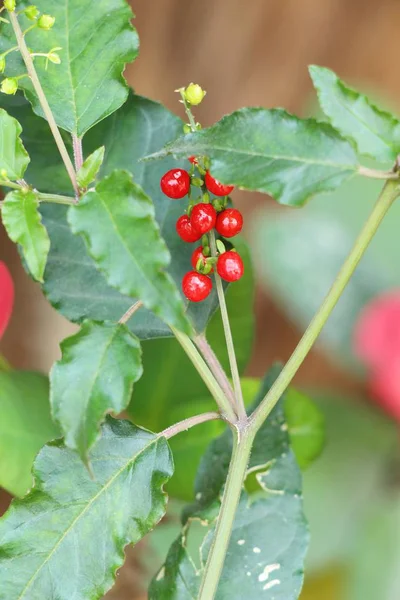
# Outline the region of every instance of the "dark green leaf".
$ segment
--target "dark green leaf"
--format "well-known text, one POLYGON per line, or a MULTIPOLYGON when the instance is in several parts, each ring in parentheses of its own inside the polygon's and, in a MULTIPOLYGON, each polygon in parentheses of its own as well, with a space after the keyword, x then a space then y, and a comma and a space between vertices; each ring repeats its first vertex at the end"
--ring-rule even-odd
POLYGON ((224 118, 211 128, 187 135, 167 145, 164 150, 154 155, 155 159, 171 153, 181 158, 193 155, 208 155, 211 159, 211 172, 217 179, 244 189, 268 193, 281 203, 295 206, 299 206, 312 196, 320 192, 334 189, 358 170, 358 164, 356 155, 350 144, 346 141, 328 124, 318 122, 312 119, 302 120, 280 109, 244 108, 224 118))
MULTIPOLYGON (((247 472, 258 471, 259 492, 250 498, 244 491, 237 512, 227 555, 216 598, 222 600, 229 597, 236 598, 239 590, 241 597, 257 600, 261 597, 273 600, 294 600, 298 598, 302 586, 303 574, 303 563, 308 541, 308 533, 302 510, 301 487, 301 476, 290 447, 281 404, 279 404, 261 429, 255 440, 247 472)), ((150 598, 156 600, 191 600, 197 596, 214 530, 213 524, 217 515, 222 491, 226 478, 232 446, 231 431, 227 431, 213 442, 203 458, 199 471, 195 489, 196 503, 187 509, 185 526, 182 534, 172 546, 165 565, 154 579, 150 589, 150 598), (212 527, 205 535, 200 551, 200 565, 190 553, 186 544, 195 518, 200 518, 204 524, 212 527)), ((276 374, 275 370, 263 383, 256 404, 261 400, 274 381, 276 374)))
POLYGON ((117 414, 124 410, 129 402, 134 382, 140 378, 142 371, 140 343, 129 331, 125 325, 109 323, 97 323, 85 321, 77 334, 64 340, 61 345, 62 357, 53 367, 50 375, 51 393, 50 397, 54 419, 61 425, 67 446, 78 451, 83 460, 87 461, 88 451, 98 436, 99 427, 106 413, 111 411, 117 414))
POLYGON ((85 188, 94 181, 96 177, 104 159, 105 148, 102 146, 90 154, 87 159, 86 159, 77 173, 77 180, 78 184, 81 188, 85 188))
POLYGON ((291 445, 297 461, 301 469, 306 469, 321 453, 323 449, 325 440, 325 429, 323 416, 319 409, 309 397, 290 387, 286 394, 284 409, 291 445))
POLYGON ((32 478, 31 471, 34 458, 44 444, 60 435, 58 428, 53 423, 50 416, 50 407, 48 397, 48 382, 47 378, 37 373, 25 372, 0 372, 0 486, 17 496, 23 496, 32 485, 32 478))
POLYGON ((95 190, 84 195, 78 204, 69 207, 68 218, 73 233, 82 234, 91 255, 111 286, 117 288, 121 293, 131 297, 138 297, 147 308, 151 310, 168 324, 190 334, 190 326, 184 314, 184 305, 171 278, 165 271, 170 262, 170 256, 167 248, 160 235, 159 229, 154 218, 154 208, 150 199, 137 184, 132 182, 130 174, 124 171, 115 171, 97 185, 95 190))
POLYGON ((4 109, 0 109, 0 175, 1 179, 7 178, 12 181, 23 178, 26 169, 30 160, 28 155, 21 141, 20 136, 22 130, 21 126, 17 120, 9 115, 4 109))
MULTIPOLYGON (((35 29, 27 34, 26 40, 29 47, 36 52, 47 52, 54 48, 62 48, 58 52, 62 64, 47 63, 46 57, 37 57, 34 63, 43 89, 59 127, 81 136, 96 123, 118 109, 127 100, 128 88, 121 74, 126 63, 134 60, 138 52, 138 37, 130 22, 133 15, 125 0, 96 0, 96 11, 91 0, 37 0, 35 3, 41 12, 53 15, 56 19, 53 29, 46 32, 40 29, 35 29)), ((42 110, 29 78, 23 78, 19 82, 36 113, 43 116, 42 110)), ((13 53, 7 56, 6 74, 14 76, 24 72, 25 68, 18 53, 13 53)), ((0 45, 3 50, 16 44, 12 28, 2 26, 1 31, 0 45)), ((21 24, 24 29, 32 24, 29 20, 21 16, 21 24)))
POLYGON ((2 598, 9 600, 76 600, 99 599, 113 585, 116 570, 123 564, 125 545, 137 542, 159 522, 165 512, 166 496, 162 488, 173 472, 172 458, 166 440, 125 421, 117 421, 109 418, 102 429, 102 437, 94 446, 92 454, 93 480, 75 452, 60 445, 48 445, 39 453, 34 470, 36 487, 24 500, 15 502, 0 523, 0 576, 2 598))
POLYGON ((13 191, 8 194, 1 208, 2 220, 8 235, 12 241, 21 245, 26 263, 33 277, 37 280, 42 282, 48 254, 50 249, 50 240, 46 229, 43 225, 41 216, 39 212, 39 202, 37 193, 33 191, 23 190, 19 191, 13 191))
POLYGON ((311 78, 317 91, 321 107, 331 123, 340 133, 350 141, 354 143, 360 153, 370 156, 380 161, 394 161, 400 151, 400 121, 391 114, 380 109, 371 102, 368 97, 350 88, 329 69, 312 65, 310 69, 311 78))

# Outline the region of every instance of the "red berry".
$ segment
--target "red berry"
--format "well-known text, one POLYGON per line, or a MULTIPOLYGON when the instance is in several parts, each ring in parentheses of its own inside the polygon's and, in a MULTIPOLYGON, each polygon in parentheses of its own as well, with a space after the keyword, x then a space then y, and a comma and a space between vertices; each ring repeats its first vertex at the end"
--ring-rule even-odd
POLYGON ((217 180, 213 178, 209 171, 207 171, 205 177, 205 184, 207 188, 210 192, 216 196, 226 196, 230 194, 234 188, 234 186, 224 185, 217 180))
POLYGON ((194 206, 191 213, 191 223, 194 229, 201 235, 203 235, 213 229, 215 226, 217 214, 214 208, 211 204, 205 203, 199 203, 194 206))
POLYGON ((243 276, 244 272, 244 265, 242 260, 240 256, 237 252, 233 251, 227 251, 219 256, 217 263, 217 271, 221 278, 229 282, 237 281, 243 276))
POLYGON ((190 187, 190 177, 188 172, 182 169, 172 169, 163 175, 161 179, 160 185, 162 190, 164 194, 170 198, 175 199, 179 199, 183 197, 188 194, 190 187))
POLYGON ((184 275, 182 282, 182 289, 184 294, 187 299, 193 302, 198 302, 202 301, 206 299, 210 293, 212 288, 212 283, 211 278, 207 276, 199 273, 195 271, 190 271, 184 275))
POLYGON ((188 215, 184 214, 177 220, 176 226, 176 230, 180 238, 184 241, 190 243, 196 242, 201 238, 201 234, 194 230, 192 224, 188 215))
MULTIPOLYGON (((199 246, 193 251, 191 259, 191 264, 196 271, 198 262, 201 258, 203 266, 207 265, 206 258, 203 253, 203 246, 199 246)), ((214 269, 211 269, 210 273, 212 273, 214 269)))
POLYGON ((197 165, 198 161, 196 157, 194 156, 190 156, 188 159, 191 163, 197 165))
POLYGON ((224 237, 228 238, 232 237, 236 235, 242 230, 243 224, 243 217, 240 211, 236 209, 232 208, 228 208, 218 214, 216 224, 216 229, 218 233, 224 237))
POLYGON ((0 338, 1 338, 8 325, 12 312, 14 301, 14 284, 7 266, 0 260, 0 338))

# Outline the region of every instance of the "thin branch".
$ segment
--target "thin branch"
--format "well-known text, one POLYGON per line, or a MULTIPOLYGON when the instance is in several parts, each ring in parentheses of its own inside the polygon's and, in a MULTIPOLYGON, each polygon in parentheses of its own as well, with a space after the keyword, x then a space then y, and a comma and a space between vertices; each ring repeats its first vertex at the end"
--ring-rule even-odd
POLYGON ((75 200, 72 197, 55 194, 49 194, 45 193, 37 192, 38 198, 40 202, 45 202, 59 204, 70 205, 75 204, 75 200))
POLYGON ((390 180, 399 179, 399 172, 391 170, 392 171, 381 171, 372 169, 362 166, 358 167, 358 174, 370 178, 377 179, 390 180))
POLYGON ((233 408, 235 408, 235 398, 233 390, 228 378, 223 368, 213 350, 209 344, 204 334, 201 334, 193 338, 195 343, 205 359, 210 369, 227 397, 230 401, 233 408))
POLYGON ((125 313, 120 319, 119 322, 120 324, 124 324, 128 322, 131 317, 144 305, 141 301, 138 301, 132 305, 125 313))
POLYGON ((191 339, 185 334, 171 327, 171 330, 189 358, 214 398, 220 410, 222 415, 229 423, 237 423, 237 416, 228 399, 214 377, 210 369, 191 339))
MULTIPOLYGON (((215 273, 215 280, 220 307, 223 326, 225 335, 228 354, 233 383, 235 399, 236 410, 240 419, 243 420, 247 419, 247 415, 244 403, 242 390, 241 387, 240 376, 237 363, 236 356, 231 329, 229 319, 222 281, 216 270, 215 273)), ((216 257, 217 253, 215 234, 212 230, 209 235, 210 243, 211 256, 216 257)))
POLYGON ((35 69, 32 58, 26 44, 23 33, 21 29, 15 12, 7 11, 17 40, 18 46, 26 67, 44 114, 48 122, 54 138, 67 171, 77 198, 79 197, 79 191, 76 179, 76 174, 70 157, 59 130, 35 69))
POLYGON ((380 196, 331 288, 322 304, 293 353, 273 385, 251 417, 249 426, 256 431, 260 428, 287 388, 308 354, 341 296, 350 279, 374 236, 380 224, 400 192, 400 182, 394 181, 388 181, 381 192, 380 196))
POLYGON ((169 439, 174 436, 178 434, 188 430, 193 427, 206 422, 213 420, 221 419, 220 413, 214 412, 208 412, 196 416, 190 417, 175 424, 162 431, 159 435, 169 439))
POLYGON ((0 186, 3 187, 7 187, 13 189, 20 190, 22 189, 22 185, 10 181, 0 180, 0 186))
POLYGON ((73 134, 72 136, 73 148, 75 167, 77 173, 82 166, 83 162, 82 138, 78 137, 77 135, 73 134))

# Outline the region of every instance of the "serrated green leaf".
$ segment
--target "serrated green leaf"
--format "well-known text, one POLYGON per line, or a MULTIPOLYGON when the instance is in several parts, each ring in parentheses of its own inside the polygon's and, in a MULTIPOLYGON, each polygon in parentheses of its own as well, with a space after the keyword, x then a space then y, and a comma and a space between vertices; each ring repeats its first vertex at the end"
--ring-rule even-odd
POLYGON ((340 133, 357 147, 359 153, 370 156, 380 161, 394 161, 400 151, 400 121, 391 114, 380 109, 371 102, 368 97, 352 89, 339 79, 334 72, 326 68, 313 65, 310 69, 310 74, 318 95, 321 107, 331 123, 340 133))
POLYGON ((171 154, 180 157, 207 155, 211 158, 210 170, 215 178, 224 183, 235 185, 243 189, 268 193, 282 204, 301 206, 312 196, 321 192, 334 189, 357 172, 358 164, 356 155, 350 144, 345 140, 328 124, 309 119, 302 120, 281 109, 244 108, 227 116, 210 128, 191 134, 186 135, 167 145, 164 150, 148 158, 156 158, 171 154))
POLYGON ((32 485, 32 476, 31 471, 34 458, 44 444, 60 435, 58 428, 51 420, 48 396, 48 381, 46 377, 37 373, 30 372, 0 371, 0 486, 17 496, 23 496, 32 485))
POLYGON ((166 500, 162 487, 173 473, 172 459, 166 440, 125 421, 118 421, 108 418, 102 429, 102 436, 93 448, 92 456, 93 480, 89 475, 77 453, 60 445, 49 445, 42 450, 35 461, 34 471, 36 487, 23 501, 14 501, 10 509, 0 522, 0 572, 1 588, 0 597, 9 600, 75 600, 99 599, 113 585, 116 570, 123 564, 124 548, 127 544, 136 543, 157 524, 165 512, 166 500))
POLYGON ((171 278, 164 270, 169 265, 170 257, 167 247, 162 239, 154 217, 154 208, 150 199, 137 184, 132 182, 130 174, 124 171, 115 171, 97 185, 95 190, 87 193, 82 197, 78 205, 71 206, 68 212, 68 219, 73 232, 82 234, 89 250, 100 270, 104 273, 109 284, 127 296, 139 298, 145 306, 169 324, 187 333, 192 332, 184 313, 184 304, 171 278))
POLYGON ((88 461, 88 452, 98 436, 99 428, 106 412, 121 413, 129 403, 133 385, 142 375, 141 352, 140 343, 123 324, 99 323, 85 321, 77 334, 64 340, 61 344, 62 358, 54 364, 50 374, 50 399, 53 416, 60 425, 65 437, 65 444, 69 447, 77 450, 84 461, 88 461))
POLYGON ((1 211, 3 223, 8 235, 12 241, 21 245, 26 262, 33 277, 38 281, 42 282, 48 254, 50 249, 50 240, 46 229, 43 225, 41 216, 39 210, 39 202, 37 193, 33 191, 17 190, 9 193, 1 207, 1 211))
MULTIPOLYGON (((91 0, 37 0, 35 4, 42 13, 50 14, 55 17, 55 23, 51 30, 45 31, 38 28, 28 33, 26 39, 28 46, 38 52, 46 52, 53 48, 62 48, 57 51, 61 60, 60 64, 47 63, 45 57, 36 57, 35 66, 44 92, 49 103, 58 126, 80 137, 95 124, 119 108, 127 100, 128 88, 122 75, 125 64, 135 59, 138 52, 138 37, 130 22, 133 15, 126 0, 96 0, 96 11, 91 0)), ((19 83, 37 114, 43 116, 42 109, 29 78, 22 78, 19 83)), ((7 58, 6 75, 11 76, 19 75, 26 70, 19 53, 12 53, 7 58)), ((1 27, 0 48, 4 51, 15 44, 15 38, 11 27, 1 27)), ((19 18, 23 30, 33 24, 21 14, 19 18)))
MULTIPOLYGON (((308 532, 302 510, 301 475, 290 448, 281 402, 279 403, 261 429, 256 437, 247 472, 256 470, 260 491, 250 498, 244 491, 237 512, 220 582, 215 600, 229 598, 238 599, 244 597, 257 600, 261 597, 271 600, 295 600, 299 597, 303 578, 303 563, 308 541, 308 532)), ((172 546, 165 565, 152 582, 149 595, 151 600, 192 600, 197 596, 211 542, 223 487, 226 479, 232 446, 231 431, 227 431, 212 443, 204 457, 199 470, 195 488, 196 502, 186 510, 186 523, 182 534, 172 546), (205 535, 200 551, 200 566, 186 547, 193 519, 200 519, 204 523, 208 523, 213 527, 205 535)), ((255 404, 259 403, 275 379, 277 371, 274 370, 262 385, 255 404)))
POLYGON ((106 147, 102 146, 89 155, 77 173, 77 180, 78 184, 81 188, 85 188, 94 181, 99 171, 101 166, 104 159, 105 148, 106 147))
POLYGON ((324 446, 325 438, 325 432, 324 419, 322 413, 312 400, 304 394, 292 388, 288 388, 286 395, 284 409, 291 445, 297 461, 302 470, 306 469, 321 453, 324 446))
POLYGON ((1 179, 5 179, 5 176, 12 181, 23 178, 26 169, 30 161, 29 156, 24 147, 20 137, 22 130, 21 126, 17 120, 9 115, 2 107, 0 110, 0 167, 1 179))

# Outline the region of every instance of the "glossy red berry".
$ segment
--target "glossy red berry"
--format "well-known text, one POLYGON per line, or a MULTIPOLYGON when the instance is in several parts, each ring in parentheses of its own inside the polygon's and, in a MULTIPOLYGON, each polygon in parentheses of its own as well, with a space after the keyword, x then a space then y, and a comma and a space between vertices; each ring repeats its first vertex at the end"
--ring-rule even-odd
POLYGON ((204 275, 195 271, 190 271, 184 275, 182 282, 182 289, 184 294, 187 299, 193 302, 198 302, 202 301, 206 299, 210 293, 212 289, 212 282, 210 278, 206 275, 204 275))
POLYGON ((194 156, 190 156, 188 159, 192 164, 197 165, 198 163, 198 161, 196 157, 194 156))
POLYGON ((176 230, 180 238, 184 241, 190 243, 196 242, 201 238, 201 234, 194 230, 190 219, 188 215, 184 214, 177 220, 176 225, 176 230))
POLYGON ((172 169, 163 175, 161 179, 160 185, 162 190, 165 195, 172 199, 180 199, 187 195, 190 189, 190 178, 189 174, 186 170, 182 169, 172 169))
POLYGON ((228 208, 218 214, 216 224, 216 229, 219 234, 226 238, 230 238, 238 234, 242 230, 243 224, 243 217, 240 211, 236 209, 232 208, 228 208))
POLYGON ((233 190, 235 186, 224 185, 214 178, 212 176, 208 170, 205 176, 205 184, 207 188, 210 192, 216 196, 226 196, 230 194, 233 190))
MULTIPOLYGON (((202 262, 201 264, 205 267, 207 263, 206 258, 207 258, 203 253, 203 246, 199 246, 193 251, 191 259, 191 264, 196 271, 199 260, 203 261, 202 262)), ((210 273, 214 271, 211 269, 210 273)))
POLYGON ((192 210, 190 219, 193 227, 197 232, 203 235, 211 230, 215 227, 216 222, 217 214, 214 208, 211 204, 205 203, 199 203, 194 206, 192 210))
POLYGON ((243 276, 244 272, 244 265, 242 260, 240 256, 237 252, 233 251, 227 251, 219 256, 217 263, 217 271, 221 278, 229 282, 237 281, 243 276))

